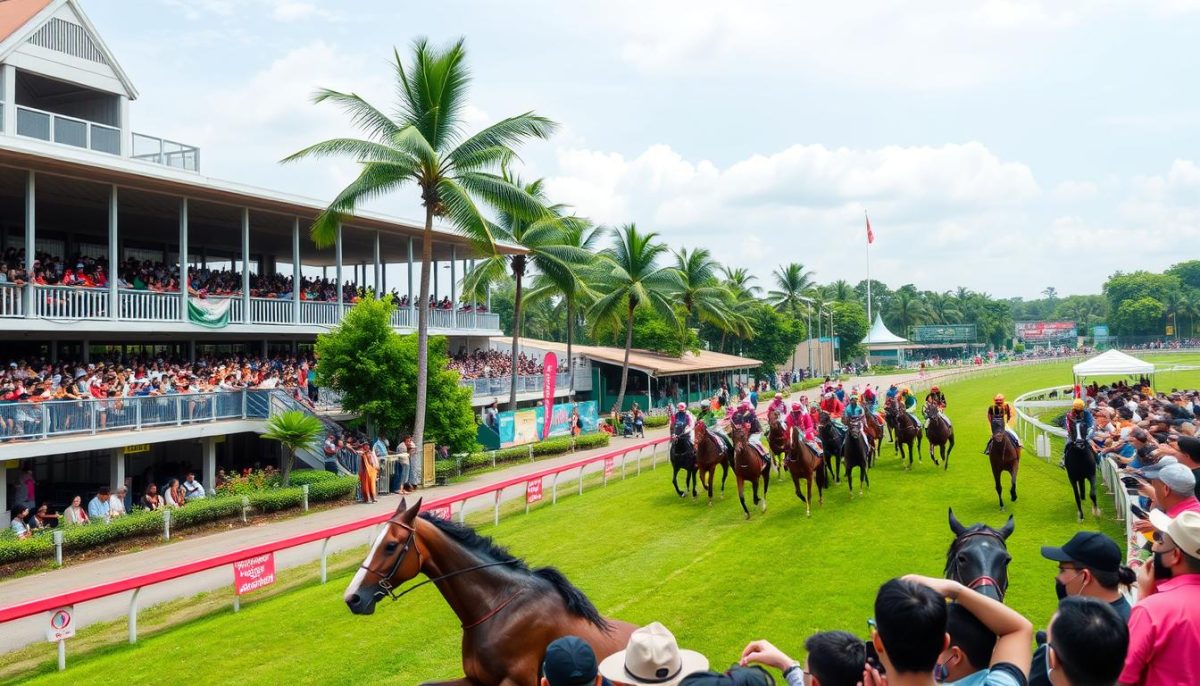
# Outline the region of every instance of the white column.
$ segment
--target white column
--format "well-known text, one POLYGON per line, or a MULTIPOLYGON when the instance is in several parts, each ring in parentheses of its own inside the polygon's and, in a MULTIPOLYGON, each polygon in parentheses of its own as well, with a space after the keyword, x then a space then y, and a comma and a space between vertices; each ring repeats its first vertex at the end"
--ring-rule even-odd
POLYGON ((457 278, 457 269, 456 246, 451 245, 451 258, 450 262, 451 272, 450 295, 452 310, 451 308, 452 318, 452 327, 457 329, 457 314, 458 308, 456 284, 457 278))
POLYGON ((125 456, 122 448, 114 448, 110 450, 110 469, 109 486, 114 494, 119 487, 124 484, 125 478, 125 456))
POLYGON ((180 199, 179 220, 179 266, 180 288, 180 319, 184 322, 189 321, 188 310, 189 257, 190 250, 189 246, 188 227, 189 214, 188 199, 185 197, 180 199))
POLYGON ((7 469, 6 462, 0 460, 0 525, 7 529, 11 522, 10 521, 11 514, 9 508, 9 504, 7 500, 7 469))
POLYGON ((293 265, 293 290, 292 294, 293 304, 293 323, 300 323, 300 297, 302 276, 301 271, 300 242, 300 219, 295 217, 293 226, 292 239, 293 265))
POLYGON ((242 241, 242 298, 244 322, 248 324, 251 320, 250 293, 250 273, 249 269, 250 251, 249 245, 250 215, 248 208, 243 208, 242 215, 241 237, 242 241))
POLYGON ((27 175, 25 206, 25 269, 29 282, 23 289, 25 317, 34 317, 34 291, 36 287, 32 283, 36 246, 36 173, 30 170, 27 175))
POLYGON ((216 437, 207 437, 202 440, 202 471, 201 482, 204 488, 211 493, 215 488, 216 459, 215 454, 216 437))
MULTIPOLYGON (((472 328, 474 329, 478 328, 478 300, 477 293, 472 296, 472 328)), ((469 271, 464 271, 468 273, 474 272, 476 265, 476 260, 472 258, 469 265, 469 271)))
POLYGON ((129 117, 129 98, 122 94, 119 98, 119 114, 120 144, 120 155, 123 157, 128 157, 132 155, 132 132, 129 117))
POLYGON ((416 327, 413 287, 413 272, 414 250, 414 241, 411 237, 408 239, 407 254, 407 290, 409 305, 409 327, 416 327))
POLYGON ((118 319, 118 284, 120 257, 119 252, 118 229, 118 187, 114 184, 110 189, 109 210, 109 217, 108 222, 109 226, 108 267, 107 272, 109 291, 109 318, 113 320, 118 319))
POLYGON ((16 68, 10 64, 0 65, 0 79, 3 89, 0 93, 0 100, 3 104, 3 133, 10 136, 15 135, 17 114, 16 107, 16 68))
POLYGON ((374 245, 374 273, 373 282, 376 298, 382 297, 381 286, 382 279, 381 274, 382 270, 381 261, 380 232, 376 230, 374 245))
POLYGON ((337 227, 337 231, 335 243, 336 263, 337 301, 339 306, 338 315, 339 322, 341 317, 341 306, 343 302, 344 295, 343 290, 343 254, 342 225, 339 223, 337 227))

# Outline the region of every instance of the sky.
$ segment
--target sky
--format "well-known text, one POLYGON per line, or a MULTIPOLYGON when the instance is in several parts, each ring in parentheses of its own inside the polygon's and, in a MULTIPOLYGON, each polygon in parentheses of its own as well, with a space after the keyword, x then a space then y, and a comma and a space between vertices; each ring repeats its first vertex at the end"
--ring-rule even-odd
MULTIPOLYGON (((1196 256, 1200 225, 1200 89, 1191 87, 1197 63, 1193 40, 1200 27, 1200 0, 991 0, 825 3, 625 0, 407 3, 377 0, 82 0, 82 6, 140 92, 130 112, 134 130, 198 145, 205 175, 328 200, 357 172, 353 161, 279 164, 281 158, 319 140, 354 133, 341 111, 309 101, 318 86, 356 92, 385 109, 393 102, 392 55, 423 35, 440 44, 465 36, 473 79, 466 119, 468 130, 532 109, 562 125, 555 137, 520 149, 523 178, 544 178, 552 200, 607 226, 631 223, 658 233, 673 249, 706 247, 724 264, 747 267, 767 287, 780 263, 801 261, 819 282, 865 279, 869 267, 863 214, 868 212, 876 239, 869 252, 870 276, 890 284, 942 291, 964 286, 999 297, 1036 298, 1048 286, 1062 294, 1095 293, 1114 270, 1159 269, 1196 256)), ((417 192, 408 190, 369 207, 402 217, 421 217, 417 192)))

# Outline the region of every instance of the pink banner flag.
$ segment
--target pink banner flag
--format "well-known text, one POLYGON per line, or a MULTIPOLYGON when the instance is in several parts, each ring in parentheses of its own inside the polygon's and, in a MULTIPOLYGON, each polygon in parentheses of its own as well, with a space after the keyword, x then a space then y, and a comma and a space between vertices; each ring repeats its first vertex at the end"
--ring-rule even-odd
POLYGON ((544 424, 542 434, 543 439, 549 437, 553 415, 553 410, 555 394, 555 388, 557 373, 557 358, 554 352, 547 352, 543 361, 543 376, 544 380, 543 395, 544 424))

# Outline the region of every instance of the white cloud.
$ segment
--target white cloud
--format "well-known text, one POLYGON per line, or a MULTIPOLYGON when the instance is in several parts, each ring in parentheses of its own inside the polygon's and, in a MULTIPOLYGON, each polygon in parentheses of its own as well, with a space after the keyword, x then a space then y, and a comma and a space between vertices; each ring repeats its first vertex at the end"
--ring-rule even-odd
POLYGON ((326 20, 340 20, 339 14, 318 7, 315 3, 298 0, 270 0, 272 17, 277 21, 286 23, 318 18, 326 20))
POLYGON ((1076 201, 1092 199, 1098 194, 1099 188, 1094 182, 1067 180, 1060 183, 1054 188, 1054 194, 1056 198, 1064 201, 1076 201))

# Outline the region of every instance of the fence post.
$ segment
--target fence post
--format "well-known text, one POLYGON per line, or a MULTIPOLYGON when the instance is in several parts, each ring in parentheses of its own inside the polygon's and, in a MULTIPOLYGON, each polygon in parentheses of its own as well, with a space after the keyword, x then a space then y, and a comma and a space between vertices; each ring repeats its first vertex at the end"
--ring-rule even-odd
POLYGON ((243 495, 242 499, 241 518, 243 523, 247 523, 247 512, 249 508, 249 500, 248 496, 243 495))
POLYGON ((46 403, 42 402, 40 409, 41 413, 42 439, 46 439, 49 432, 49 409, 46 403))
POLYGON ((584 485, 584 467, 582 464, 580 467, 579 482, 578 487, 579 495, 583 495, 584 485))
POLYGON ((163 515, 163 540, 170 541, 170 533, 171 511, 168 507, 162 511, 163 515))
POLYGON ((533 452, 532 443, 531 443, 529 444, 528 445, 528 451, 529 459, 532 463, 534 460, 534 456, 533 452))
POLYGON ((496 450, 492 450, 491 453, 491 465, 494 469, 496 466, 496 450))
POLYGON ((607 461, 611 458, 606 458, 602 464, 602 473, 603 475, 602 480, 602 484, 605 488, 607 486, 608 474, 608 470, 607 461))
POLYGON ((175 410, 177 421, 177 426, 181 426, 183 421, 182 412, 182 398, 177 396, 175 400, 175 410))
POLYGON ((529 514, 530 506, 528 495, 528 487, 530 482, 526 480, 525 487, 526 485, 525 501, 526 499, 525 508, 525 514, 529 514))
POLYGON ((130 644, 136 644, 137 640, 138 599, 141 587, 134 589, 130 602, 128 617, 128 638, 130 644))
POLYGON ((135 430, 140 431, 142 428, 142 411, 143 403, 139 401, 135 401, 135 430))
POLYGON ((459 503, 459 524, 465 524, 465 505, 467 501, 465 499, 459 503))
POLYGON ((303 506, 303 511, 308 513, 309 509, 309 484, 302 484, 303 506))
POLYGON ((559 474, 557 472, 553 475, 552 486, 552 504, 556 504, 557 500, 557 482, 559 474))
MULTIPOLYGON (((624 481, 626 474, 626 466, 628 451, 621 454, 622 459, 621 466, 621 477, 624 481)), ((640 456, 640 449, 639 454, 640 456)))
POLYGON ((320 580, 322 584, 327 583, 327 550, 330 538, 323 539, 320 557, 320 580))
POLYGON ((644 445, 643 447, 639 448, 637 464, 637 475, 640 475, 641 469, 642 454, 644 449, 644 445))
POLYGON ((501 489, 497 489, 495 492, 494 505, 494 525, 498 526, 501 495, 501 489))
POLYGON ((53 543, 55 550, 55 558, 56 566, 61 567, 63 564, 63 531, 57 528, 52 532, 53 543))
MULTIPOLYGON (((247 418, 247 392, 243 389, 241 392, 241 412, 243 420, 247 418)), ((267 414, 270 415, 269 398, 268 401, 268 410, 267 414)), ((215 408, 214 411, 215 414, 215 408)))

